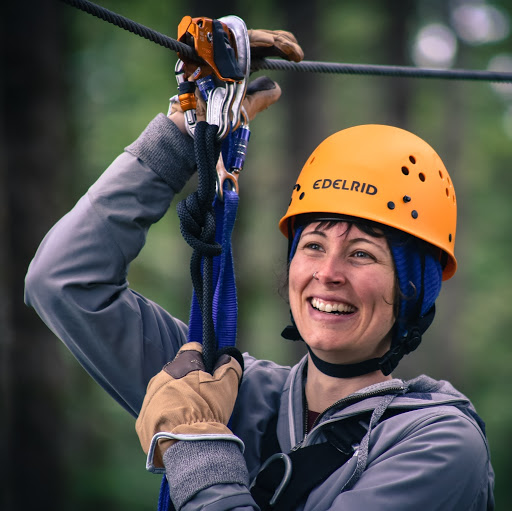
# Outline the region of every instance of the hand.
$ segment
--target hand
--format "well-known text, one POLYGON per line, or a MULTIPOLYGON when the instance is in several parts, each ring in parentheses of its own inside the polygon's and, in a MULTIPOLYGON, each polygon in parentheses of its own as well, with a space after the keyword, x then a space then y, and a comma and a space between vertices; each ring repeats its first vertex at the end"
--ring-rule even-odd
POLYGON ((163 467, 162 457, 164 452, 178 440, 172 437, 178 435, 207 435, 211 434, 226 435, 232 434, 227 425, 234 406, 243 372, 243 360, 237 349, 233 356, 225 354, 220 356, 215 366, 213 375, 205 372, 202 354, 202 345, 196 342, 185 344, 179 351, 174 360, 166 365, 149 383, 140 414, 136 422, 136 428, 144 453, 148 453, 153 436, 160 432, 170 433, 170 437, 160 439, 153 463, 157 467, 163 467))
POLYGON ((304 53, 297 40, 291 32, 281 30, 251 29, 248 32, 252 58, 262 58, 270 56, 275 56, 296 62, 300 62, 304 57, 304 53))

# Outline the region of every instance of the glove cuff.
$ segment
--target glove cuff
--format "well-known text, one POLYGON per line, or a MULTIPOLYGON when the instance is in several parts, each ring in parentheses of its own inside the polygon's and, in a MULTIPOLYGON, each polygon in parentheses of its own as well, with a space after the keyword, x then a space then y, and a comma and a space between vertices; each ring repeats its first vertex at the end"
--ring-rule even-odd
POLYGON ((159 114, 153 119, 135 142, 124 149, 141 160, 167 183, 175 193, 179 193, 196 169, 193 139, 183 134, 175 124, 163 114, 159 114))
POLYGON ((232 441, 215 440, 217 441, 185 442, 178 442, 167 450, 164 455, 164 460, 171 498, 177 511, 200 491, 214 485, 221 484, 239 484, 247 487, 249 483, 249 476, 243 455, 238 445, 232 441))
POLYGON ((146 470, 153 473, 165 473, 163 459, 166 456, 161 454, 166 452, 177 443, 196 443, 200 442, 199 449, 204 442, 225 441, 235 444, 242 454, 245 450, 245 446, 242 440, 230 432, 228 428, 224 426, 225 430, 229 433, 213 433, 209 434, 199 433, 187 433, 165 432, 160 432, 154 435, 148 450, 146 465, 146 470), (183 442, 176 442, 180 440, 183 442))

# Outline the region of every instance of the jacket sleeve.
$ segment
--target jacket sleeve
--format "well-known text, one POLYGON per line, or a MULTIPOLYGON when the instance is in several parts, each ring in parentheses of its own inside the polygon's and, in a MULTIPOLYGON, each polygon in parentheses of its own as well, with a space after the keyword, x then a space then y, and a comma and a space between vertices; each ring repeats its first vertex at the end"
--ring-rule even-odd
POLYGON ((127 279, 128 266, 143 247, 149 227, 164 215, 175 193, 179 192, 195 169, 193 140, 182 134, 166 116, 160 114, 149 125, 139 138, 119 156, 69 213, 56 224, 43 240, 30 266, 26 277, 25 302, 34 308, 46 324, 67 346, 92 377, 133 415, 138 415, 148 382, 175 353, 186 340, 187 327, 154 303, 129 289, 127 279))
POLYGON ((200 509, 204 511, 258 511, 259 507, 255 503, 249 491, 249 475, 243 455, 238 445, 233 442, 216 440, 186 441, 182 440, 170 447, 163 456, 171 497, 175 508, 179 511, 191 511, 200 509))
MULTIPOLYGON (((413 509, 428 509, 432 511, 452 510, 459 511, 481 511, 493 509, 493 475, 487 443, 481 429, 462 412, 451 407, 436 407, 436 410, 426 410, 405 429, 402 422, 407 413, 387 420, 373 432, 370 448, 370 454, 366 468, 353 488, 338 495, 329 509, 333 510, 354 511, 362 509, 378 509, 382 511, 409 511, 413 509)), ((335 473, 325 484, 337 484, 335 473)))

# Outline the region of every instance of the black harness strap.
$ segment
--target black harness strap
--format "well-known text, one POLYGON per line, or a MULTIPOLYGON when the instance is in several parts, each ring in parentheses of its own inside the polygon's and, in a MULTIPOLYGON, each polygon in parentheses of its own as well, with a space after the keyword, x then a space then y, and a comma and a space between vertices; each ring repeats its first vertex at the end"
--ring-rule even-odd
MULTIPOLYGON (((251 494, 262 511, 268 511, 275 509, 282 511, 292 511, 312 490, 352 457, 354 452, 352 445, 358 445, 368 430, 363 425, 369 416, 359 416, 325 425, 323 431, 327 439, 324 443, 303 447, 291 452, 287 455, 275 454, 267 460, 251 488, 251 494), (287 457, 291 463, 291 474, 287 474, 286 465, 282 459, 287 457)), ((275 447, 278 438, 273 439, 266 435, 266 441, 275 447)), ((269 426, 275 425, 275 421, 271 421, 269 426)))
POLYGON ((296 508, 297 504, 317 486, 352 456, 352 452, 349 454, 343 453, 335 449, 328 443, 324 443, 306 447, 290 453, 289 457, 292 464, 292 477, 279 495, 273 506, 269 503, 274 496, 277 488, 282 481, 285 474, 285 468, 283 464, 278 462, 278 458, 258 475, 255 486, 251 489, 251 494, 262 511, 277 509, 281 511, 290 511, 296 508))
MULTIPOLYGON (((358 446, 367 432, 367 428, 373 412, 367 412, 346 419, 334 421, 322 426, 322 431, 327 441, 323 443, 299 448, 285 455, 279 452, 280 448, 276 434, 277 417, 270 421, 264 436, 264 442, 262 448, 262 461, 266 461, 251 488, 251 494, 262 511, 293 511, 301 501, 305 499, 314 488, 325 480, 352 457, 354 453, 353 445, 358 446), (286 465, 282 459, 287 457, 291 463, 291 474, 287 474, 286 465)), ((397 415, 410 411, 409 409, 387 409, 380 419, 379 423, 397 415)))

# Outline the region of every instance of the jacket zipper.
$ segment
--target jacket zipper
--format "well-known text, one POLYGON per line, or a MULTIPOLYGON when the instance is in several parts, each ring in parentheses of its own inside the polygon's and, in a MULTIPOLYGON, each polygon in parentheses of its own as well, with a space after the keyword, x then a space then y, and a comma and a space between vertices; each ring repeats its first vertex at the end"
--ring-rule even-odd
MULTIPOLYGON (((309 435, 311 434, 318 424, 321 418, 330 410, 342 404, 346 405, 352 401, 355 401, 389 393, 391 391, 401 391, 405 390, 405 386, 401 385, 387 388, 353 396, 348 396, 337 401, 325 409, 315 420, 310 431, 306 432, 302 440, 294 447, 290 451, 294 451, 304 446, 309 435)), ((304 422, 304 431, 307 431, 307 417, 308 411, 307 402, 305 399, 304 413, 305 417, 304 422)))

